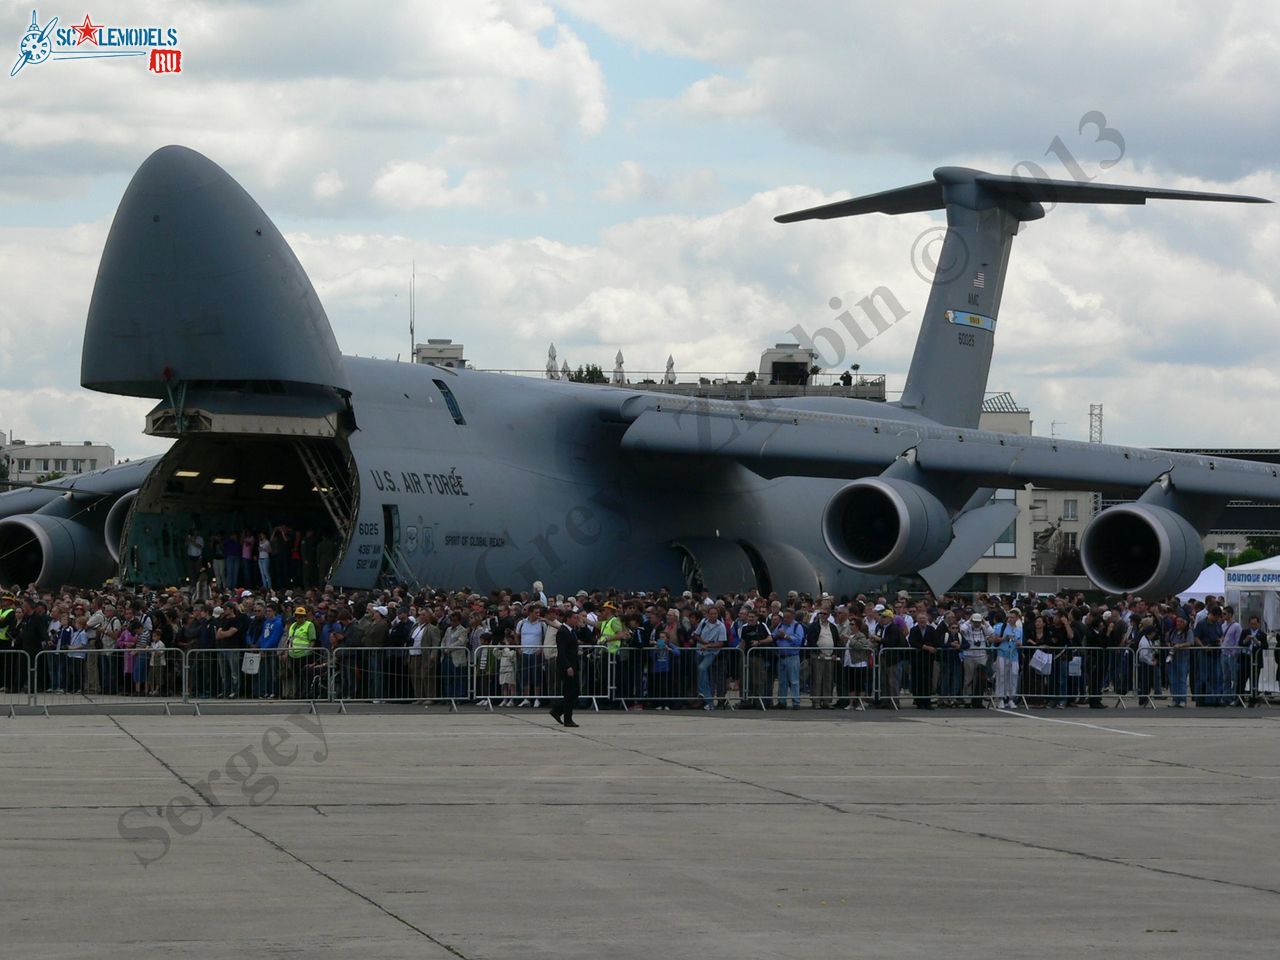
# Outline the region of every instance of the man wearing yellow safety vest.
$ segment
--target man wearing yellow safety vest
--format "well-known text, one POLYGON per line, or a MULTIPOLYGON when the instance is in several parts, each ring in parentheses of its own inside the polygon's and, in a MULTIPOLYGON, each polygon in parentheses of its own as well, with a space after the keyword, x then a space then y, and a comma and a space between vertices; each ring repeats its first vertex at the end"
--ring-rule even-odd
POLYGON ((612 602, 606 602, 602 607, 602 615, 599 625, 599 641, 609 658, 616 662, 623 643, 630 638, 630 632, 624 625, 617 615, 617 608, 612 602))
POLYGON ((12 652, 15 648, 17 619, 15 607, 15 596, 5 592, 0 598, 0 693, 11 691, 18 692, 22 685, 19 663, 22 659, 12 652))
POLYGON ((285 697, 291 699, 300 699, 305 692, 303 679, 306 663, 316 643, 316 633, 314 623, 309 619, 306 607, 299 605, 294 609, 294 620, 289 625, 286 632, 284 683, 285 697))

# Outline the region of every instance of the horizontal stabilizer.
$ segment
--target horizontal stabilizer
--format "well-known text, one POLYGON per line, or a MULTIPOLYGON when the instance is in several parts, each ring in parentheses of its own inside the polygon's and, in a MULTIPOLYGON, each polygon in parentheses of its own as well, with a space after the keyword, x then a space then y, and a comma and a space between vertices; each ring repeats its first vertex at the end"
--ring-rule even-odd
POLYGON ((1139 186, 1081 183, 1074 181, 1050 180, 986 174, 981 174, 974 179, 984 189, 990 192, 1014 196, 1023 201, 1041 201, 1058 203, 1143 204, 1149 199, 1188 200, 1223 202, 1270 203, 1268 199, 1251 196, 1199 191, 1178 190, 1139 186))
POLYGON ((900 214, 943 209, 943 197, 941 184, 935 181, 928 181, 909 186, 776 216, 775 221, 782 223, 813 219, 829 219, 875 212, 891 214, 900 214))
POLYGON ((1005 205, 1011 200, 1026 204, 1034 202, 1115 204, 1143 204, 1149 199, 1192 200, 1223 202, 1270 203, 1267 199, 1252 196, 1122 185, 1097 184, 993 174, 962 167, 940 167, 934 171, 935 180, 780 215, 774 220, 783 223, 814 219, 829 219, 875 212, 899 214, 943 209, 949 201, 976 208, 979 195, 986 193, 989 205, 1005 205))

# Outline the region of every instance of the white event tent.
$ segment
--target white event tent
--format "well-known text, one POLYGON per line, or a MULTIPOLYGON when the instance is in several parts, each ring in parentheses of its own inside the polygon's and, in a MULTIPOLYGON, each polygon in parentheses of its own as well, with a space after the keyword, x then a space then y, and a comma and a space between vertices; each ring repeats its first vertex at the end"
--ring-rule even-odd
POLYGON ((1193 584, 1178 594, 1179 598, 1184 601, 1191 600, 1204 600, 1208 596, 1223 597, 1225 592, 1226 585, 1224 569, 1215 562, 1204 569, 1193 584))
POLYGON ((1228 568, 1225 572, 1225 592, 1228 603, 1245 616, 1261 607, 1260 615, 1265 629, 1273 633, 1272 649, 1265 651, 1259 685, 1261 692, 1277 693, 1275 658, 1275 631, 1280 628, 1280 556, 1228 568))

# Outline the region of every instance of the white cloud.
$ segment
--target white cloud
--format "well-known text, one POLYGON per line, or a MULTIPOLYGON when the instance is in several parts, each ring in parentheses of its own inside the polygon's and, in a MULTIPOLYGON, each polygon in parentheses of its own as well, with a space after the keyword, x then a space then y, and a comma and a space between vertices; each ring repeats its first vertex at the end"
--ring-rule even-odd
POLYGON ((1000 0, 962 11, 943 3, 813 2, 782 4, 765 0, 561 0, 575 15, 640 48, 704 62, 708 75, 691 83, 672 106, 702 122, 760 117, 796 140, 853 156, 875 153, 922 158, 931 165, 959 160, 986 149, 1038 161, 1055 134, 1077 154, 1093 148, 1092 131, 1078 132, 1079 117, 1099 108, 1124 135, 1133 154, 1166 170, 1198 170, 1229 178, 1275 161, 1280 100, 1280 6, 1260 0, 1174 7, 1161 3, 1040 5, 1030 15, 1024 3, 1000 0))
POLYGON ((493 171, 468 170, 455 185, 450 186, 448 171, 410 161, 393 161, 380 173, 373 186, 373 196, 385 206, 403 209, 417 209, 439 207, 477 206, 505 198, 508 194, 502 183, 502 176, 493 171))
POLYGON ((34 443, 43 440, 57 440, 72 444, 87 440, 106 443, 114 447, 117 460, 132 459, 163 453, 171 444, 172 440, 145 436, 143 432, 146 413, 156 405, 157 401, 92 393, 75 386, 73 376, 70 384, 19 390, 0 388, 0 410, 4 411, 0 429, 15 438, 34 443))
MULTIPOLYGON (((437 0, 429 4, 395 3, 373 9, 334 2, 211 5, 152 1, 131 4, 121 22, 174 24, 185 56, 181 76, 151 76, 138 60, 40 63, 0 87, 0 195, 57 197, 83 191, 89 176, 129 174, 152 150, 173 141, 194 147, 233 171, 265 206, 276 212, 313 213, 316 198, 337 202, 327 171, 342 170, 345 203, 355 212, 381 168, 392 158, 408 156, 431 167, 526 169, 603 130, 609 112, 603 74, 584 43, 540 0, 437 0)), ((26 24, 30 8, 0 0, 0 23, 26 24)))
POLYGON ((318 201, 331 200, 341 195, 345 189, 345 183, 336 169, 329 169, 318 174, 313 182, 312 194, 318 201))
POLYGON ((618 165, 610 175, 605 185, 595 193, 597 199, 615 203, 628 203, 635 202, 688 205, 703 200, 719 186, 713 170, 700 169, 677 175, 653 172, 637 161, 627 160, 618 165))

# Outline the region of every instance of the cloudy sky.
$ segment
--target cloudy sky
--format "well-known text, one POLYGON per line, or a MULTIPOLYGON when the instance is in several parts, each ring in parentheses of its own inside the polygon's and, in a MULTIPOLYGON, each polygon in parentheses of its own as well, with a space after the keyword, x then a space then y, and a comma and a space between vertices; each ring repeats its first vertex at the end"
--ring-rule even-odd
MULTIPOLYGON (((47 61, 0 79, 0 428, 22 437, 109 440, 124 457, 162 448, 139 432, 148 402, 94 395, 78 388, 81 332, 103 240, 129 176, 155 147, 178 142, 204 152, 236 177, 279 224, 314 281, 344 352, 391 357, 406 352, 409 264, 417 262, 418 337, 453 337, 479 368, 540 368, 553 340, 562 359, 608 365, 621 348, 629 370, 661 369, 670 353, 681 370, 745 372, 769 344, 832 323, 831 297, 851 302, 885 285, 910 312, 864 349, 826 350, 826 359, 885 373, 900 390, 928 289, 911 249, 937 221, 926 214, 779 225, 771 217, 790 209, 920 181, 938 164, 1280 196, 1280 9, 1273 3, 986 4, 958 15, 955 5, 756 0, 436 0, 377 4, 123 2, 88 8, 96 25, 176 27, 184 59, 181 75, 154 76, 139 59, 47 61)), ((1157 445, 1279 446, 1280 207, 1156 203, 1140 208, 1061 208, 1016 240, 989 389, 1009 390, 1033 411, 1038 432, 1085 438, 1090 402, 1105 404, 1107 440, 1157 445)), ((16 53, 32 7, 0 0, 0 39, 16 53)), ((40 22, 81 23, 86 7, 39 6, 40 22)))

